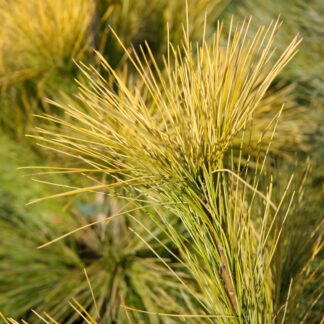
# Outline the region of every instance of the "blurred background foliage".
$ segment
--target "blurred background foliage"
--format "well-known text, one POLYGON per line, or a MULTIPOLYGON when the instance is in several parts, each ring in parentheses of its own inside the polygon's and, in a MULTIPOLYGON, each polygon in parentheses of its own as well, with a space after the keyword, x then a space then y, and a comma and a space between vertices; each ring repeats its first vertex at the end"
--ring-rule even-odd
MULTIPOLYGON (((40 245, 63 234, 112 214, 126 204, 120 191, 114 198, 89 195, 46 201, 27 207, 23 206, 31 199, 55 194, 61 189, 33 181, 17 168, 28 165, 43 165, 58 158, 56 152, 46 153, 24 134, 34 133, 34 127, 47 122, 35 118, 33 114, 48 113, 54 111, 44 98, 76 104, 77 83, 73 80, 83 78, 74 61, 92 65, 101 70, 94 50, 98 50, 131 83, 138 82, 126 62, 124 52, 110 30, 111 26, 125 45, 139 50, 147 42, 162 68, 168 39, 176 44, 181 41, 183 25, 186 21, 185 0, 74 0, 68 4, 63 0, 0 0, 0 150, 1 154, 0 193, 0 311, 15 318, 23 317, 35 324, 38 320, 30 310, 46 311, 67 323, 78 323, 76 313, 68 303, 74 296, 94 317, 98 312, 104 323, 125 323, 128 315, 139 323, 178 323, 178 320, 133 312, 129 314, 119 307, 123 303, 136 308, 169 313, 195 312, 195 302, 182 292, 179 284, 165 272, 162 264, 154 258, 153 252, 129 230, 134 227, 150 243, 151 237, 140 225, 125 218, 108 225, 96 225, 41 250, 35 249, 40 245), (92 285, 97 304, 93 302, 84 267, 92 285)), ((286 179, 293 170, 302 180, 307 168, 307 177, 294 185, 298 192, 298 209, 292 211, 276 257, 278 284, 277 305, 283 305, 292 277, 297 282, 294 297, 286 320, 290 323, 320 323, 323 318, 324 301, 320 294, 323 289, 323 251, 316 255, 321 244, 323 210, 324 150, 324 4, 322 0, 253 1, 188 0, 188 11, 191 41, 200 41, 204 27, 204 18, 207 13, 206 38, 210 38, 217 25, 217 19, 229 20, 231 15, 253 18, 250 30, 280 16, 283 22, 275 44, 282 51, 297 32, 303 37, 299 52, 275 81, 256 111, 252 134, 246 139, 254 148, 260 136, 270 139, 271 134, 264 130, 285 103, 271 149, 271 156, 267 170, 278 174, 277 179, 286 179)), ((144 217, 146 213, 138 212, 138 216, 166 245, 170 244, 167 237, 144 217)), ((67 175, 53 174, 53 178, 67 185, 79 184, 79 180, 67 175)), ((176 261, 172 259, 174 268, 190 284, 187 274, 176 261)), ((235 145, 239 148, 241 141, 239 137, 235 145)), ((174 224, 180 231, 182 226, 174 224)))

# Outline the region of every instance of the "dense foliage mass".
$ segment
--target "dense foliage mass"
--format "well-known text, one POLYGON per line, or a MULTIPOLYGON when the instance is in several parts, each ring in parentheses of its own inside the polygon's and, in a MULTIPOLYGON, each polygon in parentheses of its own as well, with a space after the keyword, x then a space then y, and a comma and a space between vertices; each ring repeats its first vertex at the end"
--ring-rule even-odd
POLYGON ((0 193, 0 316, 5 323, 220 323, 323 323, 323 190, 323 108, 324 71, 322 62, 324 30, 320 23, 324 18, 324 5, 318 0, 307 2, 296 0, 267 2, 263 0, 243 1, 193 0, 183 1, 74 0, 69 6, 62 0, 0 0, 0 109, 2 167, 0 193))

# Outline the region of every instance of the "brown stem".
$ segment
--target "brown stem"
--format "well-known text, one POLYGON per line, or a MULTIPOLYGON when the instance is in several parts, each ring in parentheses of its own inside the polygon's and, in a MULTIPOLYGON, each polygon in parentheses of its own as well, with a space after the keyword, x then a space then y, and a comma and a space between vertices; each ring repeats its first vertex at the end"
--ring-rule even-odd
MULTIPOLYGON (((232 306, 236 314, 238 315, 238 307, 235 289, 233 283, 234 283, 234 279, 232 274, 226 257, 222 248, 218 242, 216 237, 213 231, 209 230, 214 243, 216 247, 221 260, 220 271, 221 276, 223 280, 227 294, 230 300, 232 306)), ((205 204, 206 211, 208 215, 210 222, 213 223, 213 218, 208 211, 209 205, 206 198, 202 198, 205 204)), ((201 188, 204 193, 206 192, 206 183, 203 178, 201 188)), ((205 168, 210 170, 208 161, 205 161, 204 164, 205 168)))
POLYGON ((233 285, 233 277, 226 258, 222 248, 220 246, 213 232, 211 232, 212 237, 215 245, 217 249, 219 255, 221 259, 222 265, 220 266, 220 270, 222 278, 224 282, 227 293, 232 305, 233 309, 234 309, 236 314, 238 314, 238 308, 236 296, 235 291, 235 289, 233 285))

